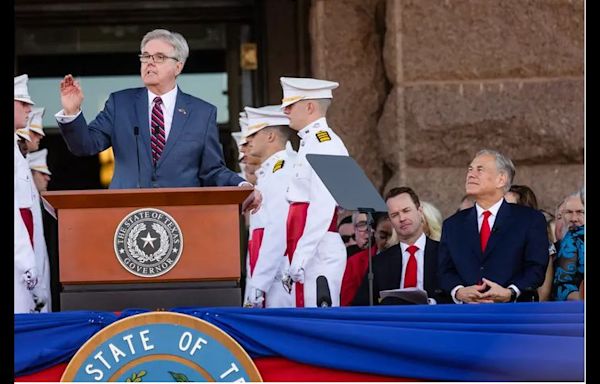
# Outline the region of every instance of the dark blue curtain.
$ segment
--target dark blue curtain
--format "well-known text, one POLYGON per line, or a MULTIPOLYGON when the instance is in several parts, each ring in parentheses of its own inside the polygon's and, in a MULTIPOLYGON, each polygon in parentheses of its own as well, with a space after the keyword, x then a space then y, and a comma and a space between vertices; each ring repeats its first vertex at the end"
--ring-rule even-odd
MULTIPOLYGON (((213 324, 229 334, 253 357, 275 356, 321 367, 393 376, 431 380, 472 381, 582 381, 584 362, 584 306, 582 302, 549 302, 483 305, 398 306, 286 309, 208 308, 175 308, 171 311, 192 315, 213 324)), ((17 376, 37 371, 69 359, 91 335, 118 318, 113 314, 96 312, 67 312, 52 314, 15 315, 15 371, 17 376)), ((124 317, 145 311, 131 310, 120 314, 124 317)))

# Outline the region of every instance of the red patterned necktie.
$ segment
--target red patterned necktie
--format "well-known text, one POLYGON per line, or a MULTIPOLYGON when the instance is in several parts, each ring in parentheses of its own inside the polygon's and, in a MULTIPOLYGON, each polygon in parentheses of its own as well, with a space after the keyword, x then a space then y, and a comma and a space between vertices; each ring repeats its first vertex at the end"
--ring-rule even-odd
POLYGON ((417 286, 417 261, 415 256, 416 252, 419 248, 414 245, 410 245, 407 249, 410 255, 406 267, 404 282, 404 288, 415 287, 417 286))
POLYGON ((488 211, 484 211, 483 214, 483 220, 480 232, 481 249, 483 253, 484 252, 488 242, 491 232, 489 224, 488 219, 492 212, 488 211))
POLYGON ((152 109, 151 118, 151 126, 152 130, 151 141, 152 155, 154 166, 158 161, 164 148, 166 142, 166 138, 164 126, 164 118, 162 108, 161 109, 162 100, 159 96, 154 99, 154 105, 152 109))

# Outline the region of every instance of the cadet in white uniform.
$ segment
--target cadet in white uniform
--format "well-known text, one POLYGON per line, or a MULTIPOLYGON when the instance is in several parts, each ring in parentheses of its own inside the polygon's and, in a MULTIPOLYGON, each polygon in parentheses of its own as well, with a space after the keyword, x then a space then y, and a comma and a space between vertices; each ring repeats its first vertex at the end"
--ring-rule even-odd
MULTIPOLYGON (((34 232, 34 251, 39 274, 38 286, 35 293, 44 296, 37 299, 46 303, 40 310, 40 312, 51 312, 50 269, 49 260, 46 243, 42 215, 42 208, 39 192, 33 172, 34 171, 47 175, 51 174, 46 164, 47 148, 39 151, 28 153, 27 160, 30 171, 32 187, 33 187, 33 204, 32 208, 34 232)), ((39 122, 41 125, 41 115, 39 115, 39 122)), ((34 121, 38 118, 34 115, 34 121)))
POLYGON ((248 154, 257 157, 260 161, 260 166, 257 170, 257 187, 264 196, 262 209, 250 217, 253 229, 249 250, 248 274, 250 277, 247 284, 244 305, 248 307, 294 307, 294 302, 281 283, 282 275, 289 265, 285 252, 286 248, 286 218, 288 207, 286 191, 291 175, 290 170, 297 154, 287 145, 290 131, 288 119, 279 106, 267 106, 260 108, 246 108, 248 119, 248 154))
POLYGON ((14 141, 14 191, 15 195, 14 206, 14 313, 27 313, 34 312, 36 307, 32 291, 36 288, 38 272, 36 265, 32 239, 33 223, 31 209, 33 202, 29 166, 18 148, 16 130, 26 127, 28 114, 34 104, 28 93, 27 85, 28 75, 22 75, 14 78, 14 128, 15 132, 14 141))
POLYGON ((282 108, 290 120, 290 127, 298 132, 301 140, 297 158, 292 171, 292 178, 287 191, 287 198, 290 204, 287 220, 287 254, 291 264, 284 281, 292 292, 292 281, 297 307, 313 307, 317 305, 316 279, 321 275, 327 278, 333 306, 339 306, 341 284, 346 264, 346 253, 343 241, 337 231, 336 202, 306 159, 306 154, 348 155, 348 151, 341 140, 328 125, 325 116, 332 99, 332 89, 337 88, 338 83, 329 81, 306 78, 291 78, 281 77, 283 92, 282 108))
MULTIPOLYGON (((240 132, 235 132, 231 134, 237 142, 239 154, 238 159, 241 171, 240 176, 255 185, 256 181, 254 173, 248 175, 247 165, 248 157, 246 153, 248 144, 246 138, 248 127, 246 112, 243 111, 239 113, 239 122, 240 132)), ((245 227, 248 231, 248 237, 246 251, 244 258, 245 264, 246 264, 243 275, 245 276, 245 286, 248 286, 249 276, 249 248, 251 244, 251 238, 254 227, 252 223, 252 216, 250 212, 244 213, 245 227)))

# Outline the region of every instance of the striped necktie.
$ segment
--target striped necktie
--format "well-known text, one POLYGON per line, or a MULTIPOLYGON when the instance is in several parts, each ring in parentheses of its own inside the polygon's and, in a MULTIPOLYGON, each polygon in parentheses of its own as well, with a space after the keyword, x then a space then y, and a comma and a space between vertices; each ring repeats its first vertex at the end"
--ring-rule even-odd
POLYGON ((162 103, 162 99, 159 97, 154 98, 154 105, 152 109, 151 116, 151 133, 152 131, 151 139, 152 157, 154 165, 156 165, 163 151, 166 141, 164 125, 164 119, 163 112, 161 107, 162 103))

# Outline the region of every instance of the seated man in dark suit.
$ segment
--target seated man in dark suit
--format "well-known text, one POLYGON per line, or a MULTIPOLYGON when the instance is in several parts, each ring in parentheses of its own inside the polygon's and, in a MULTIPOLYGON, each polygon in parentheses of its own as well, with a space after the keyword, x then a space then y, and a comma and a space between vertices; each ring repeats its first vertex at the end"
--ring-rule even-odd
MULTIPOLYGON (((386 299, 380 303, 378 299, 380 291, 384 290, 414 287, 423 289, 427 292, 431 302, 441 302, 445 301, 439 293, 436 276, 438 247, 438 243, 426 237, 424 233, 424 218, 418 195, 409 187, 399 187, 389 191, 386 196, 386 202, 390 219, 398 237, 399 243, 390 247, 373 258, 373 304, 405 304, 397 299, 386 299)), ((368 276, 365 277, 351 305, 369 305, 369 287, 368 276)))
POLYGON ((545 220, 542 213, 532 208, 508 203, 502 198, 510 187, 516 171, 512 161, 496 151, 482 149, 475 157, 469 166, 466 179, 466 193, 474 197, 476 202, 475 206, 456 213, 444 222, 439 249, 438 277, 441 288, 450 293, 455 303, 480 303, 513 302, 517 299, 527 300, 527 293, 533 292, 543 283, 548 262, 548 240, 545 220))

